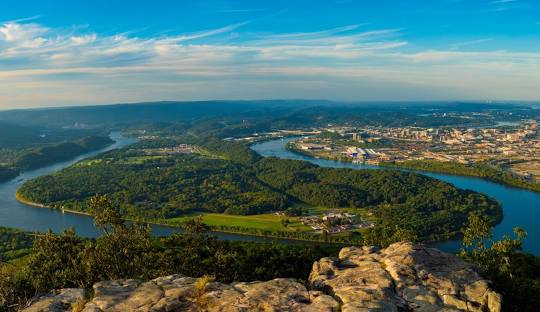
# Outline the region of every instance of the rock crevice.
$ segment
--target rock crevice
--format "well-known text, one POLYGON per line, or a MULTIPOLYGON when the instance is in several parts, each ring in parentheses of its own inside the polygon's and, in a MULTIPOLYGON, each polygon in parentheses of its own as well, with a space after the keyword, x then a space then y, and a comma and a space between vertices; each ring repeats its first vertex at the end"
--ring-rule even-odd
MULTIPOLYGON (((398 243, 381 250, 373 247, 350 247, 342 249, 338 258, 324 258, 314 263, 307 286, 294 279, 281 278, 263 282, 249 282, 229 284, 210 282, 201 287, 199 279, 177 275, 162 277, 146 282, 134 280, 107 281, 94 284, 94 297, 84 304, 83 312, 125 311, 217 311, 221 312, 266 311, 304 311, 308 312, 329 311, 480 311, 497 312, 501 310, 501 296, 489 288, 489 283, 476 272, 473 267, 456 256, 411 243, 398 243)), ((39 298, 25 311, 70 311, 72 305, 80 302, 85 295, 82 289, 67 289, 39 298)))

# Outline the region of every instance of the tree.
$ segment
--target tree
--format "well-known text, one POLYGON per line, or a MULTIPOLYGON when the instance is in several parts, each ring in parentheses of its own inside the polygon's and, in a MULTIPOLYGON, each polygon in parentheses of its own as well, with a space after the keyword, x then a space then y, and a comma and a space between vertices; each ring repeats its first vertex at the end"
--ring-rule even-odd
POLYGON ((95 195, 90 199, 89 204, 89 211, 91 211, 94 216, 94 223, 97 227, 101 229, 106 233, 110 230, 110 227, 119 226, 123 225, 124 222, 120 214, 116 208, 106 195, 95 195))
POLYGON ((514 233, 516 237, 513 239, 506 235, 499 241, 494 241, 491 227, 488 219, 478 214, 471 214, 468 219, 468 226, 463 229, 463 246, 460 254, 464 258, 478 264, 487 274, 504 278, 513 278, 512 269, 512 256, 516 253, 522 250, 523 241, 526 237, 526 233, 523 229, 518 227, 514 228, 514 233))
POLYGON ((147 266, 151 257, 152 238, 150 226, 142 224, 136 222, 126 225, 119 212, 117 207, 105 196, 96 195, 90 199, 90 210, 95 213, 94 223, 104 231, 104 235, 98 238, 95 244, 86 250, 86 256, 89 262, 88 265, 93 271, 93 276, 101 276, 105 279, 115 279, 131 277, 147 277, 148 270, 147 266))
POLYGON ((540 303, 540 268, 540 258, 521 252, 526 234, 524 230, 518 227, 514 229, 515 239, 506 235, 500 240, 494 240, 487 218, 473 213, 469 218, 469 226, 463 230, 464 237, 461 256, 465 259, 476 264, 480 267, 482 275, 492 281, 494 289, 503 295, 503 311, 536 311, 540 303))
POLYGON ((74 229, 68 229, 60 235, 56 235, 49 230, 46 234, 37 236, 33 245, 33 253, 28 264, 29 274, 32 277, 31 282, 34 288, 38 291, 46 291, 52 288, 81 287, 86 286, 87 276, 82 259, 85 247, 82 239, 77 237, 74 229))
POLYGON ((184 233, 188 235, 194 236, 198 236, 203 235, 210 231, 210 227, 203 222, 203 220, 202 216, 198 216, 198 217, 184 221, 181 227, 184 233))

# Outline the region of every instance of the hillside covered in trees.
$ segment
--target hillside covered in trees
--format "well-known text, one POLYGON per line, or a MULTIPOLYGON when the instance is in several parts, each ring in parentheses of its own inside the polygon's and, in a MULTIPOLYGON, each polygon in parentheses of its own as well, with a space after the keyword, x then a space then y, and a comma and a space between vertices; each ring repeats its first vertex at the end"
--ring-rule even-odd
POLYGON ((0 182, 7 181, 16 177, 22 171, 35 169, 58 162, 68 160, 87 152, 102 148, 112 143, 111 139, 106 135, 107 130, 72 129, 56 127, 50 127, 46 124, 38 125, 29 125, 25 126, 0 120, 0 182))
POLYGON ((59 143, 54 145, 41 147, 27 152, 23 154, 15 160, 15 167, 24 170, 29 170, 38 168, 53 163, 71 159, 82 154, 105 147, 113 142, 108 136, 89 136, 75 141, 59 143))
POLYGON ((481 194, 458 189, 447 183, 413 173, 322 168, 304 162, 261 157, 241 143, 220 140, 215 136, 196 137, 181 135, 158 139, 148 140, 123 150, 113 151, 92 159, 86 160, 52 175, 41 177, 26 183, 19 189, 18 194, 21 199, 54 207, 89 212, 85 210, 89 199, 96 194, 106 195, 119 206, 123 216, 131 219, 164 220, 181 216, 197 211, 243 215, 249 215, 282 210, 300 204, 314 207, 367 209, 377 221, 378 226, 370 231, 393 231, 397 228, 405 230, 425 240, 436 240, 448 238, 457 234, 471 212, 477 212, 489 216, 493 224, 499 222, 503 216, 498 203, 481 194), (197 152, 183 154, 149 155, 152 151, 176 146, 180 141, 198 145, 197 152))

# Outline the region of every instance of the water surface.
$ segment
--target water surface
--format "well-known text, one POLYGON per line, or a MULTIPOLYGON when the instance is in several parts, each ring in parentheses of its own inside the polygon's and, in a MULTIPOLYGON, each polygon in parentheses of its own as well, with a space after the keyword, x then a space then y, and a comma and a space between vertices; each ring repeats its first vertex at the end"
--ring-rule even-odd
MULTIPOLYGON (((55 233, 59 233, 72 227, 75 228, 77 234, 83 237, 93 238, 99 236, 100 232, 95 228, 92 217, 78 214, 68 213, 63 213, 59 210, 46 208, 38 208, 21 203, 16 200, 15 195, 17 190, 22 184, 31 179, 41 176, 50 174, 72 165, 81 160, 112 150, 122 148, 137 142, 136 139, 124 137, 119 132, 114 132, 110 134, 115 143, 103 149, 81 155, 69 161, 62 162, 38 169, 29 171, 23 173, 13 180, 0 184, 0 226, 15 228, 27 231, 36 232, 45 232, 50 229, 55 233)), ((272 239, 263 237, 226 233, 217 233, 212 233, 222 240, 243 241, 273 241, 290 244, 302 244, 307 242, 294 240, 278 239, 272 239)), ((170 235, 180 230, 177 228, 165 226, 152 225, 153 234, 157 236, 163 236, 170 235)))
MULTIPOLYGON (((540 193, 522 189, 507 186, 475 177, 464 177, 445 174, 416 171, 422 174, 444 181, 448 182, 462 189, 468 189, 486 194, 500 202, 503 209, 503 219, 501 223, 494 228, 494 236, 499 239, 505 234, 512 234, 514 227, 518 226, 523 228, 527 231, 528 235, 524 245, 525 251, 536 255, 540 255, 540 193)), ((261 155, 267 157, 275 157, 307 161, 323 167, 362 169, 370 169, 379 170, 384 168, 373 165, 358 164, 315 158, 294 153, 286 149, 286 144, 296 138, 286 138, 259 143, 252 146, 252 149, 261 155)), ((449 251, 458 251, 460 244, 458 241, 451 241, 436 244, 436 247, 449 251)))
MULTIPOLYGON (((59 233, 73 226, 79 235, 86 237, 95 237, 100 234, 93 224, 93 219, 87 216, 62 212, 58 210, 43 208, 37 208, 20 203, 15 198, 16 190, 26 181, 44 175, 50 174, 69 166, 81 160, 110 150, 122 148, 136 142, 135 139, 123 137, 118 133, 112 133, 111 137, 116 143, 101 150, 82 155, 72 160, 25 172, 13 180, 0 184, 0 226, 16 228, 28 231, 44 232, 50 229, 55 233, 59 233)), ((499 238, 506 233, 511 233, 514 226, 522 226, 528 233, 528 237, 525 243, 525 250, 540 256, 540 217, 538 213, 540 206, 540 193, 509 187, 477 178, 455 176, 443 174, 421 172, 421 173, 453 184, 460 188, 469 189, 484 193, 498 200, 502 205, 504 213, 503 222, 494 228, 495 236, 499 238)), ((272 156, 282 158, 308 161, 323 167, 362 169, 382 169, 373 165, 356 164, 322 159, 317 159, 288 151, 285 147, 290 138, 269 141, 253 145, 252 149, 266 157, 272 156)), ((215 232, 219 239, 239 241, 270 241, 271 239, 254 236, 215 232)), ((160 236, 171 235, 179 230, 172 227, 154 225, 153 233, 160 236)), ((459 242, 452 241, 436 244, 436 247, 449 251, 456 251, 459 247, 459 242)), ((274 239, 273 241, 290 244, 302 244, 307 242, 284 239, 274 239)))

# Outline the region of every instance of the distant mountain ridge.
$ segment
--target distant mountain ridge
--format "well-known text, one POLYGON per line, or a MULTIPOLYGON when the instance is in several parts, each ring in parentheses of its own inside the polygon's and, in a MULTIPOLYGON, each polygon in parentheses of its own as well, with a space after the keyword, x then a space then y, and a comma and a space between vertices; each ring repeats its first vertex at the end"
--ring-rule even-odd
POLYGON ((263 113, 271 117, 283 117, 292 113, 308 109, 320 108, 324 111, 343 111, 347 112, 360 110, 377 111, 399 111, 405 109, 445 108, 446 110, 467 111, 484 109, 519 108, 527 109, 527 107, 514 104, 503 104, 452 102, 335 102, 323 100, 269 100, 247 101, 223 101, 218 100, 212 101, 168 102, 152 102, 72 107, 17 110, 0 111, 0 121, 26 125, 39 125, 62 126, 70 125, 82 127, 89 125, 119 124, 137 122, 166 122, 205 119, 228 116, 255 117, 259 116, 263 113))

